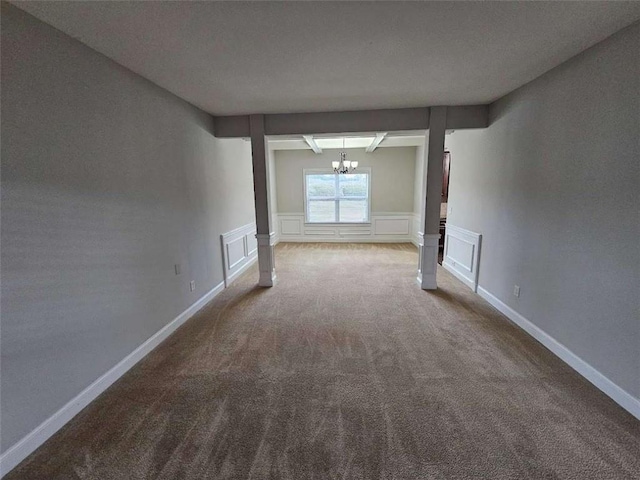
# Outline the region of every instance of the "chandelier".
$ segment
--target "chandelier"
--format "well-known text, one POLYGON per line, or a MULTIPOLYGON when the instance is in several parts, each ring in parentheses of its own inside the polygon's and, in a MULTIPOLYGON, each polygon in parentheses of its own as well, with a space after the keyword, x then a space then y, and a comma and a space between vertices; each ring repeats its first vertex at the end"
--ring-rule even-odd
POLYGON ((345 174, 352 173, 356 169, 358 165, 358 161, 350 161, 346 159, 345 143, 345 139, 343 136, 343 150, 339 153, 340 157, 340 161, 332 161, 332 165, 333 169, 336 174, 345 174))

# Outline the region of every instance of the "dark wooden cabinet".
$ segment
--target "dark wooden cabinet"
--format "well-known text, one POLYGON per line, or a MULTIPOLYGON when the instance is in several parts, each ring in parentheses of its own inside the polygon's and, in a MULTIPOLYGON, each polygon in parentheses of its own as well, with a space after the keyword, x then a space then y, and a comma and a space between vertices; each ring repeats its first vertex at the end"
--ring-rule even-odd
POLYGON ((442 197, 441 201, 444 203, 448 203, 449 183, 449 177, 450 167, 451 155, 449 151, 445 151, 443 161, 443 172, 442 193, 442 197))
MULTIPOLYGON (((445 150, 443 161, 443 175, 442 184, 441 203, 448 203, 449 182, 451 155, 449 151, 445 150)), ((439 242, 439 247, 438 262, 442 264, 444 252, 444 246, 446 230, 446 210, 443 215, 441 211, 439 230, 440 237, 439 242)))

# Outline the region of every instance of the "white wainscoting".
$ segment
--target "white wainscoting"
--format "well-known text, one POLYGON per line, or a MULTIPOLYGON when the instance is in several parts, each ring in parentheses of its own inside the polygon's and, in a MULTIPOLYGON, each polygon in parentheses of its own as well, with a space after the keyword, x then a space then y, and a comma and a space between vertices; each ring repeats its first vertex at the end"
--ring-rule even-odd
POLYGON ((283 235, 298 235, 296 236, 302 235, 302 224, 298 218, 289 218, 285 217, 280 219, 280 234, 283 235))
POLYGON ((225 287, 228 286, 257 259, 256 225, 252 223, 221 235, 221 240, 223 256, 224 278, 225 287))
POLYGON ((361 224, 315 224, 305 223, 304 213, 279 213, 277 228, 279 242, 353 242, 406 243, 413 242, 417 232, 413 232, 414 224, 413 220, 414 214, 402 212, 383 212, 371 214, 371 223, 361 224))
POLYGON ((280 224, 277 213, 272 213, 271 217, 270 218, 271 222, 270 226, 271 230, 274 234, 273 240, 273 244, 275 245, 279 242, 280 232, 280 224))
POLYGON ((424 226, 420 226, 420 214, 416 213, 412 213, 411 216, 412 227, 411 228, 411 242, 418 248, 420 244, 419 232, 421 232, 424 226))
POLYGON ((406 217, 402 216, 386 216, 384 217, 380 216, 373 218, 373 222, 375 235, 397 235, 410 236, 411 226, 411 217, 407 215, 406 217))
POLYGON ((479 259, 481 246, 481 235, 447 223, 446 225, 444 250, 443 267, 449 271, 475 292, 477 292, 479 259))

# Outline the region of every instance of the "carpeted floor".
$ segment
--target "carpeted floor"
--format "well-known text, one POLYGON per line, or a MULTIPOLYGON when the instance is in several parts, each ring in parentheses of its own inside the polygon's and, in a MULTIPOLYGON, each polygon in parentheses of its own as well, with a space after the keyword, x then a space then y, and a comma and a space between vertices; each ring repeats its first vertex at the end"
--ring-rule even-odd
POLYGON ((443 270, 439 270, 439 291, 425 293, 415 284, 417 253, 412 245, 280 244, 277 249, 278 285, 271 289, 256 288, 257 270, 250 270, 5 478, 10 479, 347 479, 640 479, 640 423, 443 270))

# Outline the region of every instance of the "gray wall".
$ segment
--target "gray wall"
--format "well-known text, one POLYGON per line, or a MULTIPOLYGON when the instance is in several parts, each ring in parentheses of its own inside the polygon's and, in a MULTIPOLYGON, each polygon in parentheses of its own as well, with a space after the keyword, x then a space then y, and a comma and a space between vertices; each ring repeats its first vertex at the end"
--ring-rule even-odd
POLYGON ((639 238, 640 186, 639 115, 640 109, 639 68, 640 24, 635 24, 491 105, 491 125, 487 130, 457 131, 446 140, 452 154, 449 223, 483 234, 479 284, 550 335, 635 397, 640 397, 640 243, 639 238), (514 284, 521 286, 521 298, 512 296, 514 284))
POLYGON ((223 280, 219 234, 254 221, 250 144, 241 140, 219 140, 213 137, 211 117, 58 31, 13 7, 2 3, 2 183, 1 242, 2 294, 1 385, 2 451, 17 442, 133 350, 223 280), (182 264, 182 275, 174 275, 175 263, 182 264), (189 280, 196 280, 196 292, 189 292, 189 280))
MULTIPOLYGON (((371 167, 371 212, 413 212, 413 195, 416 151, 416 147, 389 147, 376 149, 373 153, 367 153, 362 149, 347 149, 347 160, 358 161, 359 167, 371 167)), ((276 166, 277 201, 279 213, 303 213, 304 209, 303 169, 316 168, 331 168, 331 161, 339 159, 340 150, 328 149, 317 155, 312 150, 281 150, 275 152, 276 166)))

